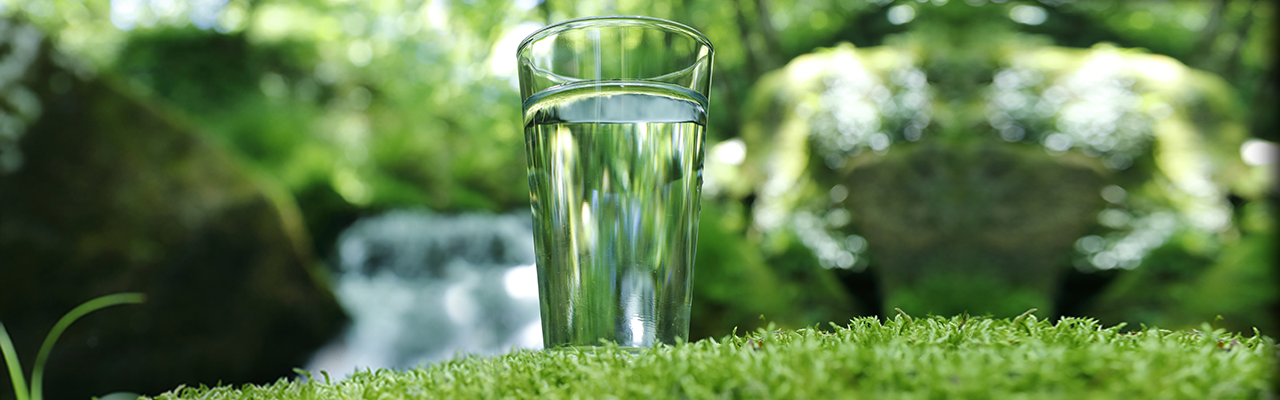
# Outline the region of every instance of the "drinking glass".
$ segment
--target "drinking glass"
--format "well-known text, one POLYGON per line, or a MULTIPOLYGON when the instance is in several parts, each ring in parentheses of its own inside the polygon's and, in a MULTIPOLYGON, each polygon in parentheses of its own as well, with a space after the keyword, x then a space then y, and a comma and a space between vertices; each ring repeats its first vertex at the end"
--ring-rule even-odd
POLYGON ((610 16, 569 20, 546 27, 523 40, 517 51, 524 120, 528 174, 533 219, 543 336, 546 348, 614 344, 635 349, 687 339, 704 153, 704 139, 713 53, 712 44, 696 30, 674 22, 638 16, 610 16))

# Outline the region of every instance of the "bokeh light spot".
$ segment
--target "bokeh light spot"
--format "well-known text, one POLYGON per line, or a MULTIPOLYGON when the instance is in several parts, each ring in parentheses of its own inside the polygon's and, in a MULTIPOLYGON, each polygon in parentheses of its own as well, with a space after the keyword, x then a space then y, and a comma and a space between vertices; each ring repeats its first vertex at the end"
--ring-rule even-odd
POLYGON ((521 299, 538 299, 537 272, 535 265, 524 265, 511 268, 503 276, 505 290, 512 298, 521 299))
POLYGON ((365 41, 359 40, 351 43, 348 47, 347 55, 350 62, 354 65, 360 67, 367 66, 371 61, 373 57, 373 51, 371 46, 365 41))
POLYGON ((1123 188, 1115 185, 1108 185, 1101 190, 1101 197, 1110 203, 1119 204, 1123 202, 1127 194, 1123 188))
POLYGON ((1047 18, 1047 12, 1042 8, 1037 6, 1023 5, 1014 6, 1010 11, 1010 18, 1016 22, 1028 25, 1039 25, 1045 22, 1047 18))
POLYGON ((714 162, 737 166, 742 164, 745 159, 746 153, 746 147, 744 142, 740 139, 736 138, 724 141, 714 146, 711 150, 710 154, 714 162))
POLYGON ((520 43, 528 36, 542 27, 542 24, 534 22, 523 22, 510 30, 493 46, 489 61, 490 70, 495 76, 510 79, 513 85, 519 85, 516 76, 516 66, 517 61, 516 52, 520 43))
POLYGON ((915 11, 913 7, 909 5, 899 5, 893 7, 888 11, 887 16, 889 22, 895 25, 901 25, 909 22, 915 18, 915 11))
POLYGON ((1249 139, 1241 146, 1240 153, 1243 160, 1247 165, 1253 166, 1270 165, 1276 163, 1278 149, 1275 143, 1257 139, 1249 139))

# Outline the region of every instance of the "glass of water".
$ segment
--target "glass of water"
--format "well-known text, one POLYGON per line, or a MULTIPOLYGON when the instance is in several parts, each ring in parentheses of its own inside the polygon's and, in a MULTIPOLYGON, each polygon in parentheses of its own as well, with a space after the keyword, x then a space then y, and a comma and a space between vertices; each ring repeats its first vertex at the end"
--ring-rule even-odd
POLYGON ((609 344, 637 348, 673 343, 687 338, 704 153, 704 139, 713 54, 712 44, 700 33, 681 24, 649 17, 613 16, 569 20, 546 27, 525 39, 518 48, 518 58, 544 343, 547 348, 609 344))

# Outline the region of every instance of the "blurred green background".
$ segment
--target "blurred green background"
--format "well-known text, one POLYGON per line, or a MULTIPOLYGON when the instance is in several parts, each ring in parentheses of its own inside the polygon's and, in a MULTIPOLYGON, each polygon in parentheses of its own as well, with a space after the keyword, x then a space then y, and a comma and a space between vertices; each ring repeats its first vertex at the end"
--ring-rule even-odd
MULTIPOLYGON (((1275 3, 1255 0, 1122 1, 854 0, 631 0, 570 2, 550 0, 209 0, 5 1, 0 6, 10 37, 20 22, 35 26, 55 55, 52 65, 104 86, 208 142, 262 187, 282 210, 283 225, 297 224, 303 263, 322 283, 339 234, 358 218, 401 209, 426 209, 443 214, 527 211, 528 195, 514 54, 520 40, 542 26, 569 18, 610 14, 636 14, 672 19, 702 31, 716 47, 691 339, 719 336, 772 323, 797 327, 903 310, 911 313, 1016 315, 1034 306, 1044 315, 1090 316, 1103 322, 1181 328, 1207 321, 1234 330, 1280 334, 1274 214, 1276 149, 1275 3)), ((4 130, 1 174, 20 171, 24 125, 4 130)), ((66 92, 53 79, 30 87, 39 98, 66 92)), ((6 86, 6 116, 21 116, 23 100, 6 86)), ((124 117, 81 121, 87 125, 131 129, 124 117)), ((19 277, 57 280, 56 276, 8 273, 13 285, 19 277)), ((4 297, 0 310, 19 309, 18 297, 4 297)), ((0 253, 3 270, 24 268, 0 253)), ((25 186, 9 182, 11 198, 25 186)), ((29 234, 10 226, 10 239, 29 234)), ((0 50, 17 53, 17 39, 0 50)))

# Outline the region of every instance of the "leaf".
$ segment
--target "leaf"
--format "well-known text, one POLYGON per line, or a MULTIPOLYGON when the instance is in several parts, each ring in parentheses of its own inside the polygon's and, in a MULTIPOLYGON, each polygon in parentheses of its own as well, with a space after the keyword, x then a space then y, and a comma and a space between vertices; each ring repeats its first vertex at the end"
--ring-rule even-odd
POLYGON ((28 400, 28 392, 17 355, 10 338, 2 322, 0 324, 0 351, 3 351, 4 358, 12 380, 15 393, 16 400, 28 400))
MULTIPOLYGON (((62 317, 54 326, 46 337, 38 353, 32 373, 30 400, 42 400, 42 381, 44 368, 49 354, 60 335, 74 322, 81 317, 96 310, 115 305, 131 303, 142 303, 145 299, 145 295, 138 293, 121 293, 102 296, 88 301, 73 309, 62 317)), ((16 363, 16 354, 13 361, 16 363)))

